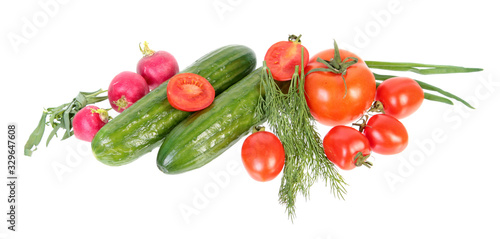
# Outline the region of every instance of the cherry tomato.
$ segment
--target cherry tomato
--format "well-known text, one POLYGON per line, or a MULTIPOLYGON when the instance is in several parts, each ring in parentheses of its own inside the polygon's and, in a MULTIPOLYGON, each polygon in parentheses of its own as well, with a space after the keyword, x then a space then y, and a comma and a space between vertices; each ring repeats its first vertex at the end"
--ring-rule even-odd
POLYGON ((371 164, 366 161, 371 152, 370 144, 367 138, 359 131, 351 127, 341 125, 333 127, 326 135, 323 141, 324 149, 328 159, 340 168, 344 170, 350 170, 362 165, 370 166, 371 164))
MULTIPOLYGON (((375 77, 365 63, 361 60, 347 68, 344 76, 345 84, 341 74, 330 72, 323 72, 319 71, 308 73, 309 71, 319 68, 328 68, 325 64, 315 61, 310 62, 306 68, 305 86, 306 100, 312 115, 316 120, 322 124, 332 126, 350 123, 360 118, 363 114, 373 103, 375 96, 376 88, 375 77)), ((340 51, 340 57, 343 62, 346 57, 354 56, 355 55, 347 51, 340 51)))
POLYGON ((192 112, 193 111, 197 111, 203 109, 207 107, 213 102, 215 95, 215 91, 213 87, 208 80, 201 76, 193 73, 182 73, 176 75, 169 80, 167 87, 167 97, 170 104, 175 108, 180 110, 192 112))
POLYGON ((269 68, 274 79, 280 81, 284 81, 291 80, 293 74, 297 65, 299 66, 299 74, 300 70, 302 55, 302 49, 304 49, 304 66, 306 66, 309 60, 309 54, 307 50, 304 46, 300 44, 300 39, 292 35, 290 36, 288 41, 281 41, 274 44, 269 48, 265 55, 264 59, 268 68, 269 68))
POLYGON ((376 93, 376 100, 382 103, 385 114, 390 115, 398 119, 401 119, 407 117, 419 109, 424 99, 424 91, 416 81, 407 77, 393 77, 382 82, 378 87, 376 93))
POLYGON ((408 134, 406 129, 400 121, 393 117, 389 115, 382 114, 378 114, 371 117, 368 121, 364 129, 364 133, 366 137, 370 143, 371 148, 373 152, 385 155, 389 155, 396 154, 401 152, 407 147, 408 143, 408 134))
POLYGON ((251 177, 256 180, 263 182, 272 180, 281 172, 284 166, 285 158, 285 154, 284 149, 279 138, 270 132, 264 131, 259 131, 252 134, 246 138, 243 144, 241 153, 244 166, 251 177))

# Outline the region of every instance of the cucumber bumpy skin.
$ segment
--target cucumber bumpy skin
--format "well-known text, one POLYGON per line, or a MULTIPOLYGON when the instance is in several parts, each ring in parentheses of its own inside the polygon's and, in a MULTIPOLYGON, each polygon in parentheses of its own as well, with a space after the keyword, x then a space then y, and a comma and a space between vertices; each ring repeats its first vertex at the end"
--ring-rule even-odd
POLYGON ((242 137, 247 134, 252 127, 262 122, 262 118, 257 115, 258 100, 261 95, 260 82, 261 69, 257 69, 242 80, 232 86, 224 92, 215 98, 214 102, 207 108, 190 116, 175 127, 165 139, 159 150, 157 160, 157 165, 160 170, 167 174, 177 174, 196 169, 210 162, 225 151, 235 143, 242 137))
MULTIPOLYGON (((159 86, 109 122, 97 133, 91 144, 94 155, 100 162, 112 166, 118 166, 128 164, 157 147, 171 130, 180 122, 193 113, 175 109, 168 102, 166 92, 168 80, 159 86)), ((255 53, 249 48, 241 45, 230 45, 218 49, 202 57, 180 73, 188 72, 197 74, 206 78, 213 86, 217 95, 247 75, 255 69, 256 61, 255 53)))

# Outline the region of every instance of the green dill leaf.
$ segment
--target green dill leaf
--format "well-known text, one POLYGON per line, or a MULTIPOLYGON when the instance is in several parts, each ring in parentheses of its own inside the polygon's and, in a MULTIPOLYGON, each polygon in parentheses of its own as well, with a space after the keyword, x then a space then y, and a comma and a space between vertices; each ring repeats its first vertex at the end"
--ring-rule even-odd
POLYGON ((296 198, 299 193, 303 195, 306 199, 310 197, 310 189, 314 183, 322 178, 335 196, 342 198, 345 193, 345 184, 344 180, 335 167, 328 159, 325 154, 322 144, 322 140, 316 128, 314 119, 310 113, 305 97, 304 82, 305 77, 304 72, 303 59, 299 75, 299 66, 297 66, 286 93, 276 84, 269 69, 264 62, 261 78, 261 87, 265 92, 264 97, 260 98, 259 104, 260 114, 267 119, 270 129, 281 141, 285 150, 285 164, 279 192, 279 202, 285 206, 289 217, 292 221, 296 215, 295 206, 296 198))

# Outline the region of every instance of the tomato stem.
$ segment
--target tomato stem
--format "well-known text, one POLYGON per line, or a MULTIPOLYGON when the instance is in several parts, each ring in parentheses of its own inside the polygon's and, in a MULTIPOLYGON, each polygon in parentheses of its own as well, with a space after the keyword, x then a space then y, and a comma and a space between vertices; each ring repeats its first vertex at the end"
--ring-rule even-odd
POLYGON ((361 123, 355 123, 351 124, 354 126, 358 126, 359 127, 358 131, 362 133, 367 125, 367 121, 369 117, 367 114, 364 114, 358 121, 358 122, 361 121, 361 123))
POLYGON ((252 133, 261 132, 261 131, 265 131, 265 127, 263 126, 254 126, 252 129, 252 133))
POLYGON ((288 40, 290 42, 296 43, 300 44, 301 42, 300 38, 301 38, 302 35, 301 34, 298 36, 291 34, 293 35, 289 35, 288 40))
POLYGON ((345 79, 345 74, 347 73, 347 69, 351 66, 355 64, 359 61, 357 58, 353 57, 348 57, 343 60, 341 59, 340 55, 340 51, 337 44, 335 40, 334 41, 334 57, 327 61, 318 57, 316 61, 321 63, 325 65, 327 68, 317 68, 313 69, 308 72, 307 71, 307 75, 313 72, 319 71, 326 72, 331 72, 337 74, 341 74, 341 76, 343 80, 345 90, 343 98, 344 97, 345 98, 347 94, 347 87, 345 79))
POLYGON ((366 155, 363 155, 362 152, 358 152, 355 156, 354 160, 357 167, 364 166, 371 168, 373 165, 374 164, 366 160, 370 157, 370 154, 366 155))
POLYGON ((367 112, 369 113, 373 112, 376 113, 380 113, 385 114, 384 107, 382 103, 383 102, 377 101, 375 101, 372 106, 371 106, 367 112))

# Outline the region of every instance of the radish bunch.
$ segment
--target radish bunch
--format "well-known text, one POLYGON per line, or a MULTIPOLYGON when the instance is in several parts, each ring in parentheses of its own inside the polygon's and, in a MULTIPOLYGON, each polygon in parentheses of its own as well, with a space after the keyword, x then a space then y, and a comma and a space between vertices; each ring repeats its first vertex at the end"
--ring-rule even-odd
MULTIPOLYGON (((116 112, 121 113, 132 105, 144 96, 179 72, 178 64, 175 58, 169 53, 165 51, 154 51, 150 49, 147 42, 144 42, 144 48, 139 46, 143 56, 137 63, 136 72, 124 71, 116 75, 109 84, 108 91, 108 99, 111 106, 116 112)), ((74 133, 77 139, 91 142, 98 130, 107 123, 109 119, 107 110, 91 105, 83 108, 77 112, 72 122, 74 133)))

